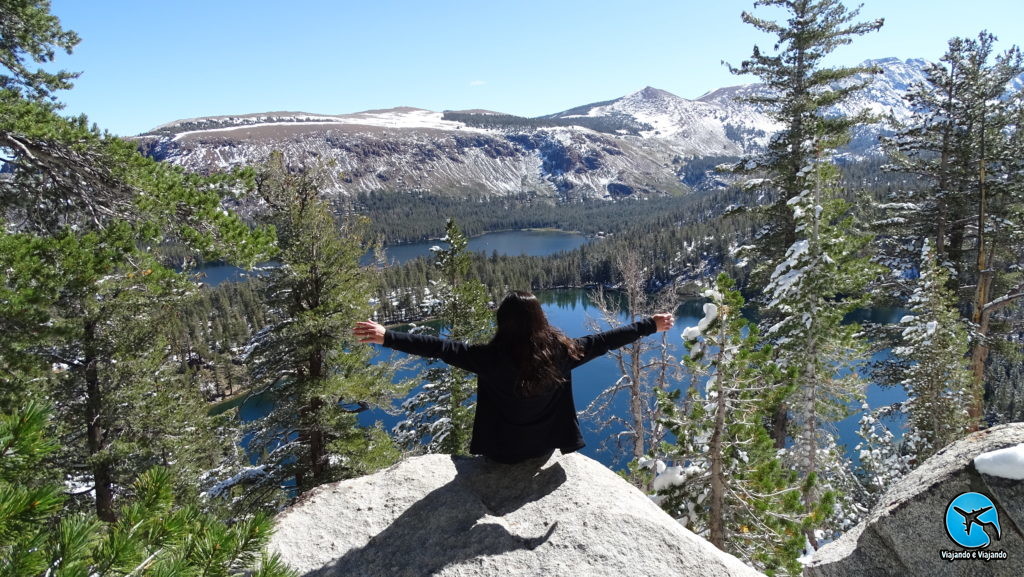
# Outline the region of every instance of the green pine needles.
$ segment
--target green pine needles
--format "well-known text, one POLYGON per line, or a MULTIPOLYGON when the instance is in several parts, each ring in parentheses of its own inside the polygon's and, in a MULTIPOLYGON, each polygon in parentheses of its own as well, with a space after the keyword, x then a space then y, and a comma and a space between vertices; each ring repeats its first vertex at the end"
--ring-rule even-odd
POLYGON ((715 288, 705 291, 704 317, 697 326, 684 329, 683 338, 690 352, 683 365, 695 379, 683 399, 679 390, 658 396, 664 424, 677 440, 665 449, 674 466, 657 465, 660 470, 653 482, 663 508, 695 532, 706 536, 713 544, 769 574, 800 574, 798 559, 803 549, 805 517, 798 474, 786 466, 765 426, 784 375, 772 361, 772 350, 762 344, 756 327, 740 314, 745 302, 729 277, 723 274, 718 277, 715 288))
POLYGON ((395 461, 399 455, 387 435, 378 428, 359 426, 353 407, 390 405, 393 398, 405 392, 401 385, 393 384, 393 367, 385 363, 371 364, 372 348, 357 343, 350 330, 357 321, 369 318, 374 277, 372 269, 359 264, 368 247, 363 232, 365 224, 356 219, 341 219, 319 192, 324 168, 290 171, 279 152, 257 173, 257 193, 268 208, 261 218, 275 226, 280 240, 279 266, 270 270, 263 289, 269 309, 268 325, 253 337, 245 354, 256 390, 273 396, 274 406, 268 415, 249 424, 250 451, 261 452, 259 481, 244 498, 259 507, 287 500, 290 491, 300 494, 320 484, 367 473, 395 461))
POLYGON ((285 577, 295 575, 276 557, 260 553, 270 536, 272 518, 264 514, 238 519, 229 525, 192 505, 181 505, 175 492, 175 471, 161 467, 149 469, 137 478, 117 510, 117 522, 104 524, 92 513, 73 513, 61 486, 54 483, 54 475, 43 465, 59 446, 47 433, 49 414, 39 404, 30 403, 20 412, 0 416, 0 576, 124 577, 259 575, 265 577, 285 577))

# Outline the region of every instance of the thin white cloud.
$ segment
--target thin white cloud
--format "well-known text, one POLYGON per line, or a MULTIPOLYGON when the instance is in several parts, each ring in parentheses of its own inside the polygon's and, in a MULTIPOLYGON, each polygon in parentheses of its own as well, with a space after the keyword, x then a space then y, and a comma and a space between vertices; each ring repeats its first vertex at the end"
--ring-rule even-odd
POLYGON ((473 80, 469 82, 469 86, 474 87, 482 86, 487 84, 487 81, 483 80, 473 80))

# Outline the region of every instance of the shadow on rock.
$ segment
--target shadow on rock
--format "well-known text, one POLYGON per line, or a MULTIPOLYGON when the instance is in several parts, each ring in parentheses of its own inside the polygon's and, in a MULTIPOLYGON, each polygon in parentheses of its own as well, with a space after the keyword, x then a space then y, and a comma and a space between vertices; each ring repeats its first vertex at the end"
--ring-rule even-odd
POLYGON ((566 481, 566 473, 558 462, 544 468, 549 459, 541 458, 514 465, 505 465, 478 459, 451 457, 457 473, 454 479, 429 493, 403 512, 385 529, 371 538, 365 546, 351 549, 339 559, 318 570, 308 573, 303 577, 323 577, 349 575, 416 576, 433 574, 447 566, 483 556, 499 555, 517 550, 532 550, 546 542, 556 530, 558 522, 553 522, 542 535, 521 535, 502 518, 528 503, 539 500, 553 492, 566 481))

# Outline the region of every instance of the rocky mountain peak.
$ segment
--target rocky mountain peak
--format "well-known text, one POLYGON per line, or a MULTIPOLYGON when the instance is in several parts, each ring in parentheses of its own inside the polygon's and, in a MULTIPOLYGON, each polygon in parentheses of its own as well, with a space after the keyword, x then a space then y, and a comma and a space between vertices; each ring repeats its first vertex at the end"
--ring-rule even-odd
POLYGON ((648 86, 633 94, 639 98, 647 100, 677 100, 681 98, 667 91, 648 86))

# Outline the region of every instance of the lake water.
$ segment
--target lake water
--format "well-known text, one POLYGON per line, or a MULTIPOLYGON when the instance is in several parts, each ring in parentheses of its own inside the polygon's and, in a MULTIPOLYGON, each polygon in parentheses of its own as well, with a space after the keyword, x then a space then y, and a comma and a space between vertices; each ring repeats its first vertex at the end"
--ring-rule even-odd
MULTIPOLYGON (((570 337, 580 337, 595 331, 589 325, 596 321, 603 331, 611 327, 600 320, 601 314, 592 302, 587 291, 580 289, 559 289, 548 291, 539 291, 537 295, 550 322, 561 329, 570 337)), ((574 395, 578 411, 585 409, 601 391, 615 383, 619 376, 615 361, 610 356, 602 356, 573 371, 574 395)), ((623 468, 626 462, 608 451, 602 451, 600 445, 613 431, 600 431, 592 420, 581 419, 584 439, 587 445, 581 452, 613 468, 623 468)), ((702 301, 690 301, 680 306, 676 312, 677 318, 675 326, 665 334, 672 344, 681 344, 681 334, 684 327, 695 325, 702 314, 702 301)), ((239 408, 240 419, 244 422, 265 416, 273 407, 273 396, 265 394, 246 399, 239 408)), ((372 410, 359 414, 360 423, 369 427, 380 421, 389 430, 401 420, 402 416, 390 415, 381 410, 372 410)), ((414 376, 427 366, 427 361, 414 357, 414 363, 396 378, 405 378, 414 376)), ((400 356, 404 354, 377 346, 378 352, 373 362, 389 362, 393 355, 400 356)), ((619 415, 626 414, 628 399, 622 393, 612 406, 612 412, 619 415)), ((661 339, 659 333, 646 339, 661 339)), ((628 322, 627 315, 621 314, 620 319, 628 322)), ((676 356, 684 354, 681 349, 676 356)))
MULTIPOLYGON (((501 255, 512 255, 547 256, 576 249, 594 240, 578 233, 548 230, 521 230, 489 233, 471 238, 468 243, 469 250, 489 255, 495 252, 501 255)), ((384 259, 388 265, 400 264, 419 257, 430 256, 432 247, 443 245, 447 245, 438 240, 384 247, 384 259)), ((218 262, 204 264, 198 271, 202 276, 203 281, 211 285, 215 285, 228 281, 240 281, 253 274, 259 274, 259 270, 247 271, 236 266, 218 262)), ((373 255, 366 255, 363 259, 363 264, 370 264, 373 260, 373 255)), ((272 267, 275 263, 261 263, 258 267, 272 267)))
MULTIPOLYGON (((538 256, 547 256, 576 249, 590 242, 592 239, 578 233, 550 230, 519 230, 489 233, 471 238, 468 243, 468 250, 489 255, 495 252, 501 255, 517 256, 521 255, 538 256)), ((423 242, 385 247, 385 258, 388 264, 399 264, 419 257, 432 255, 430 248, 444 243, 436 240, 423 242)))
MULTIPOLYGON (((562 329, 569 337, 577 337, 593 332, 591 324, 600 318, 600 313, 592 303, 586 291, 578 289, 560 289, 539 292, 538 297, 550 322, 562 329)), ((573 371, 574 393, 577 409, 583 411, 602 390, 614 384, 620 374, 615 362, 611 357, 605 356, 588 363, 573 371)), ((604 451, 601 446, 615 431, 609 429, 599 430, 594 420, 580 419, 586 445, 582 452, 615 470, 623 468, 628 460, 621 457, 624 452, 604 451)), ((703 300, 690 300, 677 307, 675 327, 666 333, 667 340, 675 349, 675 356, 680 357, 687 352, 682 345, 681 333, 685 327, 696 325, 702 314, 703 300)), ((261 395, 246 400, 240 407, 240 419, 248 421, 266 414, 273 407, 273 398, 267 395, 261 395)), ((883 388, 871 383, 867 390, 867 401, 872 408, 904 399, 905 393, 900 388, 883 388)), ((851 449, 860 441, 856 435, 860 414, 856 414, 836 424, 840 442, 848 446, 847 455, 855 459, 856 455, 851 449)), ((360 422, 368 426, 379 420, 388 430, 402 418, 377 409, 360 414, 360 422)), ((896 322, 904 313, 900 309, 877 309, 862 313, 859 319, 887 323, 896 322)), ((611 408, 616 415, 627 414, 627 397, 621 393, 611 408)), ((378 352, 374 362, 388 362, 392 354, 403 355, 378 346, 378 352)), ((413 376, 426 366, 426 361, 418 359, 401 377, 413 376)), ((608 328, 607 324, 599 322, 601 330, 608 328)), ((659 333, 646 339, 661 339, 659 333)), ((876 356, 876 360, 888 353, 884 352, 876 356)))
MULTIPOLYGON (((524 254, 542 256, 575 249, 592 240, 582 235, 557 231, 506 231, 486 234, 470 239, 469 249, 489 254, 493 251, 506 255, 524 254)), ((543 308, 550 321, 572 338, 593 332, 591 324, 601 316, 586 292, 575 288, 538 292, 543 308)), ((601 391, 613 384, 620 374, 612 357, 601 357, 574 371, 574 394, 578 410, 584 410, 601 391)), ((592 420, 580 419, 587 447, 581 452, 615 469, 622 468, 626 463, 612 452, 602 450, 602 444, 614 431, 599 429, 592 420)), ((676 347, 676 357, 687 354, 681 343, 681 332, 685 327, 695 325, 702 315, 702 300, 693 300, 682 304, 675 312, 677 316, 675 327, 667 333, 667 340, 676 347)), ((247 272, 230 265, 211 263, 201 269, 205 282, 213 285, 232 280, 241 280, 260 271, 247 272)), ((385 254, 389 263, 399 263, 430 254, 430 249, 440 241, 386 247, 385 254)), ((263 394, 244 399, 239 408, 240 420, 249 421, 264 415, 273 408, 273 394, 263 394)), ((899 388, 884 388, 872 383, 867 387, 867 402, 873 408, 905 399, 905 392, 899 388)), ((852 449, 859 441, 857 434, 860 412, 836 424, 840 442, 848 446, 847 454, 855 461, 857 456, 852 449)), ((878 323, 896 323, 906 312, 899 309, 871 309, 855 315, 858 321, 868 320, 878 323)), ((360 420, 365 426, 380 421, 389 430, 402 418, 377 409, 360 414, 360 420)), ((623 393, 611 407, 617 415, 626 415, 627 399, 623 393)), ((418 360, 399 378, 415 375, 426 365, 426 361, 418 360)), ((387 362, 392 352, 380 347, 374 362, 387 362)), ((889 352, 883 351, 872 360, 883 358, 889 352)), ((601 330, 608 328, 607 324, 599 323, 601 330)))

